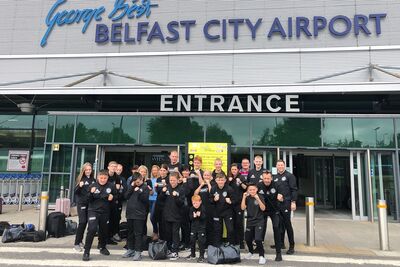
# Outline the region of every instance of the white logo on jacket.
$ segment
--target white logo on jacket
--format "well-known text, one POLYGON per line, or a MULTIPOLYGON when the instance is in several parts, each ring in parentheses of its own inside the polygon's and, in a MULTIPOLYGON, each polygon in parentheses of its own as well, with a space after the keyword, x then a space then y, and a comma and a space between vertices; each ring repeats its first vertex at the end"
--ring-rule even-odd
POLYGON ((222 193, 223 197, 227 197, 227 192, 223 191, 225 192, 222 193))
POLYGON ((274 188, 272 188, 271 191, 272 194, 275 194, 276 193, 276 189, 274 188))
POLYGON ((286 181, 288 179, 285 177, 286 176, 282 177, 282 181, 286 181))
POLYGON ((110 194, 112 190, 110 189, 112 188, 107 188, 106 191, 107 194, 110 194))

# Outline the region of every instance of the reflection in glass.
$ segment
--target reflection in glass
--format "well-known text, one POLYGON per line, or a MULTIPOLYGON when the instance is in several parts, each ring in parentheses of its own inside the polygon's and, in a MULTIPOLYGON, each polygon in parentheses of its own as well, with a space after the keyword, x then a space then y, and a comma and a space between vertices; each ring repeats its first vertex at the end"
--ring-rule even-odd
POLYGON ((202 120, 194 117, 142 117, 141 124, 141 144, 184 144, 187 142, 204 142, 204 135, 202 123, 202 120))
POLYGON ((73 146, 67 145, 60 145, 59 151, 53 151, 52 166, 51 171, 54 172, 60 172, 69 173, 71 168, 72 147, 73 146))
POLYGON ((207 117, 206 120, 206 142, 221 142, 228 143, 232 145, 243 146, 250 146, 250 123, 248 118, 228 117, 207 117))
POLYGON ((390 148, 394 147, 394 128, 392 119, 381 119, 359 118, 353 119, 354 133, 354 139, 355 144, 360 144, 356 147, 373 147, 390 148))
POLYGON ((78 116, 76 138, 76 143, 114 143, 135 144, 136 142, 138 127, 138 118, 134 116, 78 116))
POLYGON ((56 142, 71 142, 73 141, 73 137, 75 121, 75 116, 57 116, 56 120, 55 141, 56 142))

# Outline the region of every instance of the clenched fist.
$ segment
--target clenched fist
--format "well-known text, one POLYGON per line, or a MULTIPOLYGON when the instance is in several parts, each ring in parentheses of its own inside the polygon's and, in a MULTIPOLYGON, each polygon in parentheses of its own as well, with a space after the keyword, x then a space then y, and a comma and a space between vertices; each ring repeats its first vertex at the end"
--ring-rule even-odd
POLYGON ((113 195, 111 193, 108 197, 108 201, 112 201, 113 199, 113 195))

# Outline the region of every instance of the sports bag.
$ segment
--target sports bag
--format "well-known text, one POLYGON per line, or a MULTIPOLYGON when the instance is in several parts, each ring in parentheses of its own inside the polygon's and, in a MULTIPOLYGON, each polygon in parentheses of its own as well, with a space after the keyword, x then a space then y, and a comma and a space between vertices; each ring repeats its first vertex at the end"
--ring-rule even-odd
POLYGON ((40 242, 45 240, 46 239, 46 235, 45 231, 40 230, 38 231, 23 231, 21 234, 20 240, 24 242, 40 242))
POLYGON ((207 259, 208 263, 213 264, 228 264, 240 262, 240 250, 236 247, 232 245, 231 245, 216 247, 209 245, 207 251, 207 259))
POLYGON ((77 230, 78 225, 77 222, 72 221, 67 219, 66 221, 65 219, 65 235, 75 235, 77 230))
POLYGON ((166 241, 158 240, 159 241, 151 242, 149 245, 148 252, 151 259, 155 260, 159 260, 166 259, 167 257, 167 252, 168 250, 167 243, 166 241))
POLYGON ((19 227, 15 228, 5 229, 5 230, 2 237, 2 243, 7 243, 19 241, 21 237, 21 233, 25 230, 24 229, 23 227, 19 227))

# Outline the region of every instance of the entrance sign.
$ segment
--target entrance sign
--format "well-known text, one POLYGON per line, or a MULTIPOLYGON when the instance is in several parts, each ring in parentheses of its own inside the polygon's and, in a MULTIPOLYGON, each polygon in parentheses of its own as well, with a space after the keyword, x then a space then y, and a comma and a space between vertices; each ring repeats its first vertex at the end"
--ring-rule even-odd
POLYGON ((25 172, 28 170, 29 160, 29 150, 9 150, 8 158, 7 163, 7 171, 25 172))
POLYGON ((202 169, 212 171, 214 170, 214 161, 218 158, 222 160, 222 170, 228 175, 229 155, 229 150, 230 146, 226 143, 197 143, 191 142, 187 144, 187 148, 188 162, 191 169, 193 169, 193 160, 195 156, 200 156, 202 159, 202 169))

